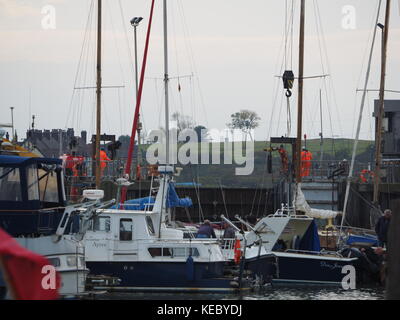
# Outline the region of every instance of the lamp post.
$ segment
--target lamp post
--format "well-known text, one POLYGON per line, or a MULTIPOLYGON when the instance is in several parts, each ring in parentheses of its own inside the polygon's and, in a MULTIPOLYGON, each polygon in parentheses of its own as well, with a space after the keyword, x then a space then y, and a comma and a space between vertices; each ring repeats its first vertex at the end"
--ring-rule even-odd
MULTIPOLYGON (((131 24, 134 28, 134 41, 135 61, 135 83, 136 89, 135 94, 136 98, 136 102, 137 104, 138 88, 138 72, 137 51, 137 32, 136 30, 139 25, 139 23, 144 19, 141 17, 134 17, 130 22, 131 24)), ((138 167, 140 167, 141 160, 140 139, 140 134, 142 127, 142 125, 140 121, 140 114, 139 114, 137 131, 138 135, 138 167)), ((140 180, 140 168, 139 169, 139 177, 135 177, 140 180)))
POLYGON ((14 124, 13 113, 14 107, 10 107, 11 111, 12 128, 12 141, 13 141, 15 137, 14 130, 14 124))

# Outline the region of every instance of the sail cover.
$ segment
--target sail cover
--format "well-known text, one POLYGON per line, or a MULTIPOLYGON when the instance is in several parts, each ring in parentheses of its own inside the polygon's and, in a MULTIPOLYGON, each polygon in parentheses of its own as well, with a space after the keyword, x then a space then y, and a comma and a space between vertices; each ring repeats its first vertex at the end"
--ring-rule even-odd
POLYGON ((301 189, 301 185, 300 182, 297 186, 297 194, 295 202, 295 207, 297 211, 301 211, 302 212, 306 215, 313 218, 324 219, 326 219, 335 218, 336 216, 341 214, 341 212, 334 211, 330 210, 318 209, 311 208, 307 202, 303 193, 301 189))

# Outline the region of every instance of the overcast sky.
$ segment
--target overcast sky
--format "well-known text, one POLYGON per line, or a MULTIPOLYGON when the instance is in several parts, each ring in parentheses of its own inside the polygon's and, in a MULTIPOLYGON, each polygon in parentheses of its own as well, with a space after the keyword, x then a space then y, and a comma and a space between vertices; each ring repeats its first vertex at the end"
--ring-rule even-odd
MULTIPOLYGON (((292 0, 168 0, 169 34, 169 49, 171 112, 178 111, 192 117, 197 124, 222 130, 234 112, 244 109, 256 111, 262 119, 256 132, 257 141, 286 133, 288 116, 281 80, 276 77, 282 72, 284 34, 286 2, 290 8, 292 0), (179 93, 177 76, 182 87, 179 93)), ((95 102, 93 89, 74 90, 74 86, 95 86, 95 17, 88 19, 93 0, 0 0, 0 94, 1 122, 11 122, 10 107, 15 107, 14 121, 19 137, 23 137, 31 122, 31 114, 36 116, 36 128, 45 129, 74 127, 76 131, 87 129, 91 134, 95 128, 95 102), (87 20, 91 21, 89 32, 84 42, 87 20)), ((320 131, 319 90, 322 89, 323 132, 325 137, 353 137, 361 95, 355 88, 362 88, 378 0, 306 0, 306 25, 305 76, 329 74, 326 79, 305 80, 304 131, 310 138, 317 138, 320 131), (323 33, 317 26, 317 21, 321 22, 323 33)), ((103 62, 103 85, 124 86, 118 89, 104 89, 102 132, 119 135, 130 134, 134 111, 133 30, 128 21, 135 16, 145 17, 138 29, 139 61, 141 65, 151 0, 103 0, 103 62)), ((155 11, 142 104, 144 126, 147 131, 164 125, 163 102, 163 54, 162 0, 156 0, 155 11)), ((388 58, 387 89, 399 90, 400 56, 400 13, 398 1, 392 1, 392 8, 388 58)), ((373 102, 379 93, 369 92, 363 121, 362 138, 372 139, 374 127, 371 118, 373 102)), ((295 0, 293 50, 286 50, 293 53, 293 72, 298 75, 298 50, 299 0, 295 0)), ((370 86, 373 90, 379 88, 380 56, 380 33, 375 48, 370 86)), ((291 100, 291 135, 296 133, 297 83, 291 100)), ((387 94, 387 99, 396 99, 398 94, 387 94)), ((381 20, 383 24, 385 4, 383 0, 381 20)))

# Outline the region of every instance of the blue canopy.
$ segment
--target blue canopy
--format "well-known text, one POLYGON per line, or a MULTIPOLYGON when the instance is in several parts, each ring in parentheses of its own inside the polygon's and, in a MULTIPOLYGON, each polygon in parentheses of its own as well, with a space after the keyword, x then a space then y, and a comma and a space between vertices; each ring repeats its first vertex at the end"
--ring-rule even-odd
MULTIPOLYGON (((124 209, 129 210, 145 210, 147 206, 147 209, 151 209, 155 202, 155 199, 156 198, 148 196, 150 197, 139 198, 137 199, 133 199, 125 201, 124 205, 124 209)), ((111 207, 111 209, 115 209, 117 208, 115 204, 114 206, 111 207)))
POLYGON ((321 250, 317 224, 316 225, 315 220, 314 219, 303 236, 300 242, 299 247, 300 250, 311 251, 319 252, 321 250))
MULTIPOLYGON (((182 207, 191 207, 193 204, 191 199, 187 197, 185 198, 179 198, 176 192, 175 188, 173 184, 169 184, 167 199, 167 208, 182 207)), ((124 208, 128 210, 145 210, 146 208, 150 209, 150 207, 154 206, 155 201, 155 197, 146 197, 142 198, 134 199, 125 201, 124 208)), ((111 208, 116 210, 116 204, 111 208)))
POLYGON ((167 206, 168 208, 179 207, 189 207, 193 206, 192 200, 189 198, 188 197, 184 198, 179 198, 176 192, 175 188, 173 184, 169 184, 167 200, 167 206))
POLYGON ((30 164, 38 163, 45 164, 57 164, 61 165, 62 163, 62 159, 52 158, 28 157, 14 156, 4 155, 0 155, 0 166, 4 166, 17 167, 26 166, 30 164))
POLYGON ((181 182, 179 183, 175 183, 175 186, 191 187, 198 187, 202 185, 200 183, 188 182, 181 182))
POLYGON ((376 236, 370 235, 350 235, 347 240, 346 243, 346 244, 351 245, 355 243, 356 243, 360 244, 365 243, 365 245, 369 245, 376 246, 378 245, 378 240, 376 236))

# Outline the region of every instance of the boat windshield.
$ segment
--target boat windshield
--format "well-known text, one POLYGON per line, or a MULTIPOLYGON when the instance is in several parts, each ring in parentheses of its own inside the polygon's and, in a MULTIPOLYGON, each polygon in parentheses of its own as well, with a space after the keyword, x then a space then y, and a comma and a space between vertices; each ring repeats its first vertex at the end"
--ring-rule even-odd
POLYGON ((28 198, 30 200, 39 200, 43 202, 47 202, 58 203, 59 201, 57 174, 54 166, 45 166, 41 165, 41 168, 38 169, 37 165, 31 165, 26 168, 27 172, 28 198))
POLYGON ((21 190, 20 176, 20 172, 19 168, 0 167, 0 201, 22 201, 21 190))

